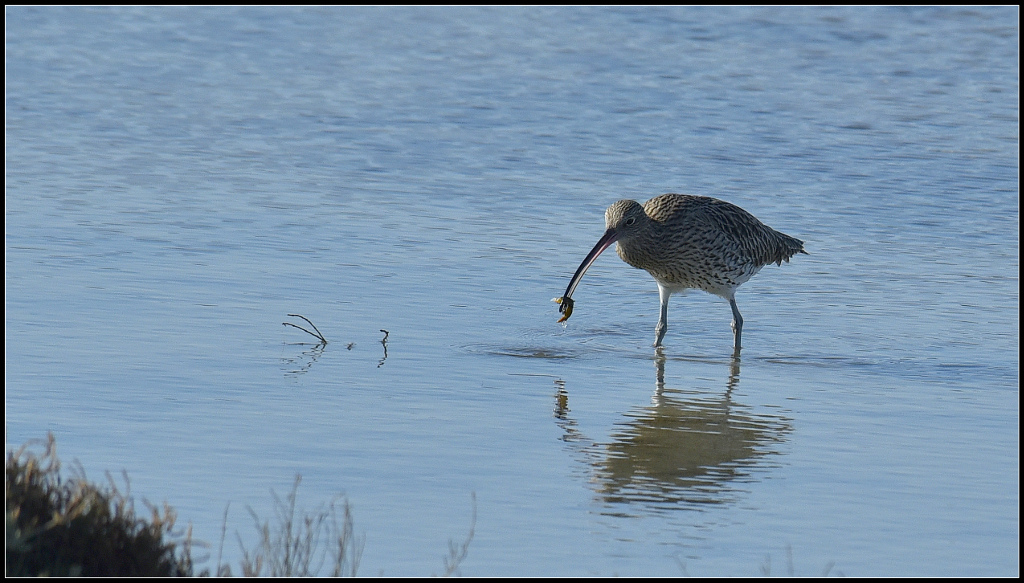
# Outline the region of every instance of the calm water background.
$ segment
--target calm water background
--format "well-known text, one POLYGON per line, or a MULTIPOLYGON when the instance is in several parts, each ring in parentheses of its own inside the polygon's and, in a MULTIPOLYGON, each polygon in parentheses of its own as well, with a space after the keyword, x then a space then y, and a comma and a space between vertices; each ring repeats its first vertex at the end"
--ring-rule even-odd
POLYGON ((271 489, 283 495, 301 473, 300 504, 309 507, 346 493, 365 544, 361 574, 424 575, 441 572, 449 541, 466 537, 476 494, 478 519, 463 575, 752 575, 762 573, 877 575, 1017 575, 1019 568, 1019 365, 1018 12, 1017 8, 813 9, 573 8, 103 9, 19 7, 6 9, 5 382, 7 448, 54 432, 62 459, 78 459, 93 480, 126 469, 135 495, 174 506, 200 539, 217 542, 229 501, 227 560, 238 561, 234 531, 255 545, 246 504, 268 519, 273 513, 271 489), (805 243, 810 255, 766 268, 737 294, 746 320, 742 360, 732 361, 728 303, 699 292, 673 298, 664 361, 651 349, 658 304, 655 281, 608 253, 591 269, 576 294, 576 315, 563 327, 552 302, 603 230, 603 208, 618 198, 646 199, 668 191, 723 197, 805 243), (301 331, 280 324, 296 311, 312 319, 331 342, 320 349, 301 331))

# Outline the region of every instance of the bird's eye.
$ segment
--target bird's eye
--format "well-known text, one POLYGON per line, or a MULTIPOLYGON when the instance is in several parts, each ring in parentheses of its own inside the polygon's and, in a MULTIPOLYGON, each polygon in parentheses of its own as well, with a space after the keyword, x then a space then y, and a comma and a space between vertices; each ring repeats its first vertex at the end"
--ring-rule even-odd
POLYGON ((625 225, 628 226, 633 225, 636 221, 635 217, 630 217, 625 221, 625 225))

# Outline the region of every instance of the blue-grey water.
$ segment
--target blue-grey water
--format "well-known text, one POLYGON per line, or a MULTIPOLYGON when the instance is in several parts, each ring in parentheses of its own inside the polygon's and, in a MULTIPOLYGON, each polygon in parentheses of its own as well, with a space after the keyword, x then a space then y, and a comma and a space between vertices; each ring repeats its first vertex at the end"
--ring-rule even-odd
POLYGON ((7 450, 53 431, 63 460, 79 460, 90 479, 126 470, 135 496, 170 504, 215 551, 229 502, 224 560, 238 566, 237 533, 256 546, 248 505, 266 519, 300 473, 299 504, 309 508, 344 493, 365 543, 360 574, 425 575, 442 573, 449 543, 466 539, 476 498, 476 529, 460 571, 463 575, 1017 575, 1019 570, 1019 9, 1015 8, 59 8, 6 8, 5 407, 7 450), (778 230, 802 239, 809 254, 763 270, 736 295, 745 319, 743 353, 732 360, 729 304, 702 291, 673 297, 663 360, 651 348, 659 308, 655 281, 606 252, 575 292, 576 312, 564 327, 552 302, 603 230, 603 209, 618 198, 646 199, 666 191, 710 195, 738 204, 778 230), (283 322, 307 316, 330 341, 326 346, 283 322))

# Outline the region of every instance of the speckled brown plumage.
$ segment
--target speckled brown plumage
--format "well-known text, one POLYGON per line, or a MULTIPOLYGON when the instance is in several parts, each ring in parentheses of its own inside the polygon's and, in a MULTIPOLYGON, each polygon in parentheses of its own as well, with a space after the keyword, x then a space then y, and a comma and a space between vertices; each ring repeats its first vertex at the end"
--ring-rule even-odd
POLYGON ((745 210, 730 203, 709 197, 675 194, 666 194, 651 199, 642 205, 632 200, 621 200, 611 205, 605 213, 607 231, 577 270, 564 295, 563 312, 571 303, 570 296, 589 265, 613 242, 617 242, 617 253, 626 263, 649 272, 658 283, 661 297, 661 314, 656 331, 656 346, 660 345, 667 329, 667 305, 670 294, 692 288, 699 289, 728 299, 733 312, 734 347, 740 349, 742 320, 734 298, 736 289, 769 263, 780 264, 798 253, 806 253, 800 240, 771 229, 745 210))

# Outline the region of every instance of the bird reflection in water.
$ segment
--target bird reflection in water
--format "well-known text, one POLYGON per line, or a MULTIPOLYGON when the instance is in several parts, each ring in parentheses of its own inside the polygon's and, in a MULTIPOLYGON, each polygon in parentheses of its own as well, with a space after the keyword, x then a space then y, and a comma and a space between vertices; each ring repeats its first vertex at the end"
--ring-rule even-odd
POLYGON ((732 395, 740 379, 740 360, 737 353, 732 355, 724 393, 711 394, 704 390, 685 390, 666 388, 664 379, 666 359, 660 349, 655 356, 656 386, 651 405, 629 411, 608 444, 598 444, 585 437, 569 414, 568 397, 564 381, 556 381, 556 420, 576 457, 585 462, 597 495, 607 504, 627 504, 634 510, 656 512, 735 501, 739 483, 757 480, 755 470, 768 466, 764 457, 778 453, 777 446, 792 429, 789 420, 783 417, 755 413, 748 407, 733 401, 732 395))

